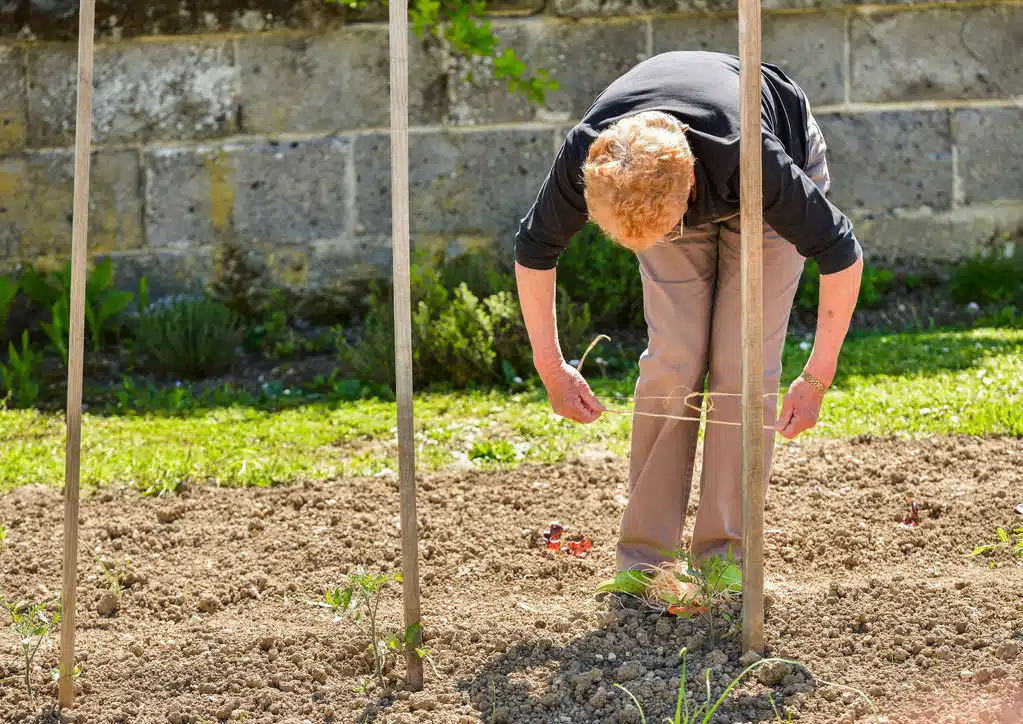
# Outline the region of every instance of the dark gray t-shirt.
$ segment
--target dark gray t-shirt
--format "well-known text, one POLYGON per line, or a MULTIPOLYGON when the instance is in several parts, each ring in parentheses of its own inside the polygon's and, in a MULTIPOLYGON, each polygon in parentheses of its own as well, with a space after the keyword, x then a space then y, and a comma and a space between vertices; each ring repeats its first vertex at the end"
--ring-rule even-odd
MULTIPOLYGON (((739 211, 739 62, 735 56, 720 53, 679 51, 660 54, 638 64, 603 91, 565 139, 531 209, 522 220, 516 238, 516 260, 526 268, 553 269, 560 254, 588 219, 581 172, 589 147, 599 133, 620 119, 648 110, 665 111, 689 126, 687 137, 695 156, 696 195, 685 213, 685 227, 692 227, 734 214, 739 211)), ((804 171, 807 164, 807 103, 802 90, 777 67, 764 63, 762 77, 763 202, 765 222, 796 247, 803 256, 816 261, 823 275, 840 271, 854 264, 862 253, 849 219, 826 198, 804 171)))

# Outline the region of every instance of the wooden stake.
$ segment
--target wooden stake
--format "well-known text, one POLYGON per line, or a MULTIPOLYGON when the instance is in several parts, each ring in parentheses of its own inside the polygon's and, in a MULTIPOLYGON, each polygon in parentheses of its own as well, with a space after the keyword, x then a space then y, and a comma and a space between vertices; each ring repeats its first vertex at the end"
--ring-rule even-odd
POLYGON ((740 135, 741 275, 742 312, 741 331, 743 353, 742 368, 743 550, 743 649, 762 653, 764 641, 763 562, 764 475, 762 281, 762 181, 761 82, 761 17, 760 0, 740 0, 738 16, 740 59, 740 135))
POLYGON ((93 71, 94 0, 81 0, 79 24, 78 79, 73 206, 72 266, 70 309, 67 408, 66 418, 67 428, 65 479, 63 578, 61 640, 58 698, 61 707, 70 708, 73 703, 74 644, 76 611, 82 392, 84 355, 84 320, 87 250, 93 71))
POLYGON ((391 140, 393 275, 396 381, 398 420, 400 501, 400 518, 402 541, 403 592, 406 628, 416 627, 418 633, 406 652, 409 686, 414 692, 423 688, 423 663, 416 650, 421 645, 417 526, 412 381, 408 162, 408 57, 407 0, 391 0, 389 7, 390 69, 391 90, 390 101, 391 140))

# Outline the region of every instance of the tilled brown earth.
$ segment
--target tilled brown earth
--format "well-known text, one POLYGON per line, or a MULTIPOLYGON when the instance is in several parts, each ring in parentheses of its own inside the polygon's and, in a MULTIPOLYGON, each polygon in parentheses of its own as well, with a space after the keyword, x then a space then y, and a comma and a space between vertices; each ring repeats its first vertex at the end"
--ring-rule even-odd
MULTIPOLYGON (((594 584, 613 573, 613 545, 625 493, 626 463, 612 459, 571 465, 437 474, 419 481, 424 628, 431 657, 425 692, 402 691, 403 663, 390 670, 391 695, 356 690, 366 678, 365 643, 352 622, 315 603, 355 565, 394 571, 400 565, 397 484, 390 476, 244 491, 196 487, 175 498, 145 499, 130 491, 103 490, 82 500, 77 707, 62 718, 82 722, 581 722, 639 722, 639 713, 615 683, 623 683, 642 703, 649 723, 673 714, 681 672, 679 650, 688 647, 689 698, 703 700, 708 668, 714 698, 741 669, 736 604, 713 642, 703 621, 668 617, 592 597, 594 584), (595 547, 585 559, 543 556, 541 533, 553 519, 592 538, 595 547), (105 577, 95 556, 128 569, 117 611, 105 577)), ((997 541, 996 529, 1023 526, 1023 442, 1016 439, 937 438, 920 441, 873 441, 788 444, 779 448, 767 511, 768 646, 771 654, 798 660, 810 670, 768 667, 736 690, 714 716, 714 722, 775 722, 771 701, 800 722, 874 721, 856 695, 824 684, 833 681, 863 689, 890 722, 1023 722, 1023 562, 1006 546, 989 556, 970 557, 975 545, 997 541), (909 496, 920 503, 920 526, 900 528, 909 496)), ((22 489, 0 499, 0 522, 10 527, 0 555, 0 594, 11 601, 55 598, 60 586, 61 496, 56 489, 22 489)), ((36 706, 27 701, 19 640, 6 635, 0 648, 0 715, 5 722, 57 719, 42 706, 53 699, 57 636, 46 641, 35 661, 36 706)), ((402 621, 398 585, 391 586, 381 606, 381 619, 393 628, 402 621)))

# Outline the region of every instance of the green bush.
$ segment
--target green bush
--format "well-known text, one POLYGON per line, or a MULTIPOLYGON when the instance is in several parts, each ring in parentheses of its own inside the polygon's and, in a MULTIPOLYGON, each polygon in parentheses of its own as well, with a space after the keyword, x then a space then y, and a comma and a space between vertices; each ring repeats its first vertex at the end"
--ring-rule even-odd
MULTIPOLYGON (((502 290, 482 297, 474 293, 465 277, 465 270, 474 264, 477 270, 489 268, 484 264, 462 260, 460 269, 452 270, 439 264, 436 256, 417 254, 411 272, 413 370, 415 385, 449 384, 459 387, 511 383, 530 372, 532 365, 531 351, 519 304, 510 291, 502 290), (463 279, 450 289, 445 282, 463 279)), ((367 298, 368 311, 354 341, 347 340, 341 329, 336 334, 339 359, 350 373, 361 381, 392 387, 395 379, 393 301, 377 284, 367 298)), ((572 352, 582 347, 590 326, 589 312, 585 305, 574 305, 562 291, 558 307, 560 336, 563 348, 572 352)), ((474 276, 480 290, 498 285, 496 267, 489 267, 490 271, 474 276)))
MULTIPOLYGON (((908 288, 920 286, 920 280, 914 276, 898 280, 894 271, 864 265, 856 308, 863 309, 875 308, 881 305, 885 295, 892 291, 897 281, 908 288)), ((820 275, 818 265, 812 260, 808 260, 805 265, 797 293, 795 305, 800 308, 812 311, 818 309, 820 286, 820 275)))
POLYGON ((40 394, 39 370, 41 361, 40 356, 31 348, 27 330, 22 333, 22 343, 20 352, 11 341, 8 346, 8 364, 0 364, 0 382, 2 386, 0 390, 0 400, 10 397, 16 405, 28 407, 38 401, 40 394))
POLYGON ((950 290, 957 302, 965 304, 972 302, 982 305, 991 304, 1011 304, 1023 307, 1023 254, 1016 253, 1008 256, 988 256, 976 257, 956 267, 953 272, 950 283, 950 290))
POLYGON ((639 327, 644 328, 642 280, 635 255, 607 238, 595 224, 590 223, 572 239, 569 247, 559 259, 557 275, 558 283, 571 299, 585 301, 589 306, 593 322, 600 332, 612 332, 618 329, 639 327))
POLYGON ((193 296, 180 295, 159 300, 141 311, 138 326, 138 344, 157 371, 177 376, 193 378, 208 376, 229 368, 234 358, 235 348, 241 343, 242 327, 240 318, 222 303, 205 295, 193 296))

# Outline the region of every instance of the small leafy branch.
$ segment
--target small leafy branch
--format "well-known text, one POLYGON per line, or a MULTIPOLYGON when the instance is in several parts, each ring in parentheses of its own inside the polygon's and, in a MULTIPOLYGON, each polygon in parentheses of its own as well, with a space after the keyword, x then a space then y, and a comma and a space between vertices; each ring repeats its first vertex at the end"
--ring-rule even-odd
POLYGON ((25 683, 29 699, 33 699, 33 691, 31 683, 31 672, 34 659, 42 644, 49 634, 56 630, 60 623, 61 607, 59 600, 39 603, 9 602, 0 597, 0 603, 6 610, 11 620, 8 629, 20 641, 25 661, 25 683))
MULTIPOLYGON (((1011 549, 1013 555, 1023 559, 1023 527, 1018 527, 1013 530, 1012 537, 1006 529, 999 527, 997 530, 997 542, 978 546, 972 551, 971 556, 989 555, 995 551, 1004 548, 1011 549), (1014 535, 1015 541, 1012 540, 1014 535)), ((988 565, 994 565, 990 561, 988 565)))
MULTIPOLYGON (((711 673, 709 667, 705 672, 706 700, 690 713, 689 702, 686 697, 687 673, 687 651, 684 647, 680 653, 682 660, 682 673, 674 717, 665 721, 669 724, 709 724, 714 714, 721 706, 734 688, 740 684, 746 677, 760 667, 777 664, 785 664, 809 671, 804 665, 794 661, 778 658, 767 658, 750 664, 730 683, 715 701, 712 697, 711 673)), ((865 693, 855 688, 827 681, 820 681, 822 685, 833 686, 857 694, 870 708, 876 722, 881 721, 875 705, 865 693)), ((639 700, 625 687, 617 683, 613 685, 628 695, 639 712, 642 724, 646 724, 645 714, 639 700)), ((772 698, 771 703, 778 722, 783 722, 772 698)))
MULTIPOLYGON (((490 22, 483 19, 486 11, 486 0, 413 0, 409 5, 409 16, 414 32, 421 38, 427 31, 445 43, 458 55, 470 61, 476 58, 492 58, 494 74, 498 78, 507 79, 510 92, 520 94, 533 104, 544 104, 547 92, 560 87, 543 68, 538 68, 532 76, 528 72, 528 66, 517 55, 513 48, 500 48, 500 39, 494 31, 490 22)), ((334 4, 342 4, 354 9, 365 8, 373 0, 325 0, 334 4)), ((470 72, 466 80, 473 80, 470 72)), ((385 6, 388 0, 381 0, 385 6)))
MULTIPOLYGON (((381 629, 378 618, 379 594, 390 582, 402 582, 401 572, 373 573, 358 567, 343 580, 340 586, 326 592, 325 603, 333 609, 351 617, 369 640, 368 649, 372 656, 373 674, 381 688, 385 690, 384 670, 387 659, 415 646, 421 637, 421 628, 418 623, 410 627, 401 635, 381 629)), ((429 661, 429 649, 416 647, 415 652, 419 657, 429 661)))

